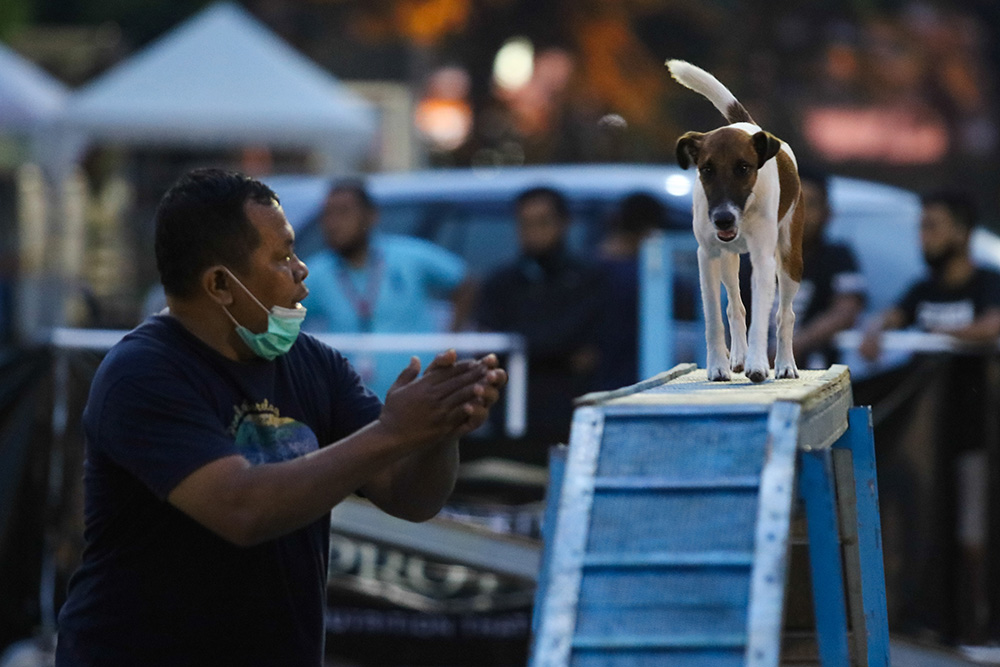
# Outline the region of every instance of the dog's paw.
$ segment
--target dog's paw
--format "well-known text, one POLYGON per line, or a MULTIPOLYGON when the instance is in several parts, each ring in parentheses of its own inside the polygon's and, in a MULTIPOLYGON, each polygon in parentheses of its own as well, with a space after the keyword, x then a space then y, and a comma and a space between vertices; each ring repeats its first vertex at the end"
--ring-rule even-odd
POLYGON ((775 379, 796 379, 800 376, 794 364, 789 365, 778 366, 775 370, 775 379))
POLYGON ((721 365, 718 365, 707 368, 707 377, 709 381, 716 382, 727 382, 731 380, 730 371, 721 365))
POLYGON ((746 365, 747 349, 745 342, 741 346, 738 341, 733 343, 733 348, 730 354, 730 368, 733 373, 742 373, 746 365))
POLYGON ((766 366, 762 368, 750 368, 746 370, 745 375, 749 379, 754 383, 761 383, 768 379, 769 370, 766 366))

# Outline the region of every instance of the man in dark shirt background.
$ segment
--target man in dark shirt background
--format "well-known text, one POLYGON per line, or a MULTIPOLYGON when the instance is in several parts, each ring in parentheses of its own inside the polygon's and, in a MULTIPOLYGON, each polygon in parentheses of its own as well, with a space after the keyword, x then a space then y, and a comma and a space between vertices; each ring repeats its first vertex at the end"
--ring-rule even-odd
MULTIPOLYGON (((946 641, 981 641, 986 630, 982 612, 986 607, 985 551, 987 540, 988 469, 989 434, 995 430, 986 421, 997 409, 989 401, 988 358, 982 354, 957 354, 934 360, 938 364, 927 382, 942 382, 941 399, 935 407, 937 415, 933 461, 915 461, 935 480, 931 500, 934 510, 927 529, 933 537, 926 561, 914 546, 913 569, 920 569, 920 580, 913 585, 920 595, 945 595, 944 605, 927 604, 925 609, 938 609, 935 617, 916 618, 918 624, 939 629, 946 641)), ((879 358, 883 331, 912 327, 926 332, 947 334, 961 341, 994 349, 1000 336, 1000 273, 974 265, 969 247, 977 216, 971 199, 959 193, 943 192, 923 197, 919 237, 928 274, 910 286, 898 303, 885 311, 869 325, 858 351, 869 361, 879 358)))
MULTIPOLYGON (((828 177, 820 172, 800 167, 799 172, 802 190, 804 211, 803 248, 804 272, 793 305, 796 321, 793 340, 794 356, 799 367, 807 369, 823 369, 838 361, 832 340, 840 332, 852 328, 864 308, 866 297, 866 282, 850 246, 830 241, 825 234, 831 216, 828 177)), ((749 314, 751 299, 751 266, 746 255, 741 260, 741 296, 749 314)))
MULTIPOLYGON (((570 253, 566 245, 571 220, 568 205, 563 195, 552 188, 538 187, 522 192, 515 204, 521 256, 512 263, 497 270, 483 283, 476 310, 476 320, 481 329, 519 333, 525 337, 528 350, 529 370, 527 413, 527 438, 544 444, 567 441, 573 408, 572 399, 594 389, 600 362, 599 339, 607 305, 606 288, 603 272, 595 265, 570 253)), ((539 458, 544 461, 546 449, 539 448, 539 458)))

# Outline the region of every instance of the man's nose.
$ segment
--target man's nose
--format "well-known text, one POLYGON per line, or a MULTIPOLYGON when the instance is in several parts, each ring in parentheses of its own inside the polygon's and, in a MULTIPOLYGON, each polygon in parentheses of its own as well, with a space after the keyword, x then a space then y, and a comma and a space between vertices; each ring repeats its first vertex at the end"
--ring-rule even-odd
POLYGON ((296 269, 295 274, 298 282, 303 282, 310 272, 306 264, 300 259, 296 257, 297 266, 296 269))

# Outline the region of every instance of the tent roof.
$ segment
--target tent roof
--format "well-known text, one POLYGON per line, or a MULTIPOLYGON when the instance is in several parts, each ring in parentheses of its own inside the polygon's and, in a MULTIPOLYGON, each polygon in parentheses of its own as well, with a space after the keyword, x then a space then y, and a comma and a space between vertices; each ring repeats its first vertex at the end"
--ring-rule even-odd
POLYGON ((50 118, 59 113, 65 105, 69 92, 67 87, 46 72, 5 45, 0 42, 0 130, 29 130, 37 123, 50 118))
POLYGON ((226 2, 214 4, 72 95, 62 122, 66 130, 90 137, 125 142, 205 144, 288 144, 324 148, 337 153, 337 159, 348 163, 362 156, 374 136, 376 119, 373 106, 343 86, 337 79, 285 43, 238 5, 226 2))

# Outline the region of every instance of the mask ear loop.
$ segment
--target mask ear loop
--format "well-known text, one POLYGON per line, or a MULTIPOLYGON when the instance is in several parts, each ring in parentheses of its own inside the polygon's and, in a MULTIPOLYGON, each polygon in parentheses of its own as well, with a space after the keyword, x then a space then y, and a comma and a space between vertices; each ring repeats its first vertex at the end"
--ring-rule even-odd
MULTIPOLYGON (((271 313, 240 280, 226 266, 222 266, 222 268, 251 298, 259 307, 267 313, 271 313)), ((231 314, 226 306, 222 306, 227 315, 236 326, 241 326, 231 314)))
POLYGON ((222 267, 237 284, 252 298, 254 302, 266 312, 270 312, 268 310, 242 282, 226 267, 222 265, 222 267))

